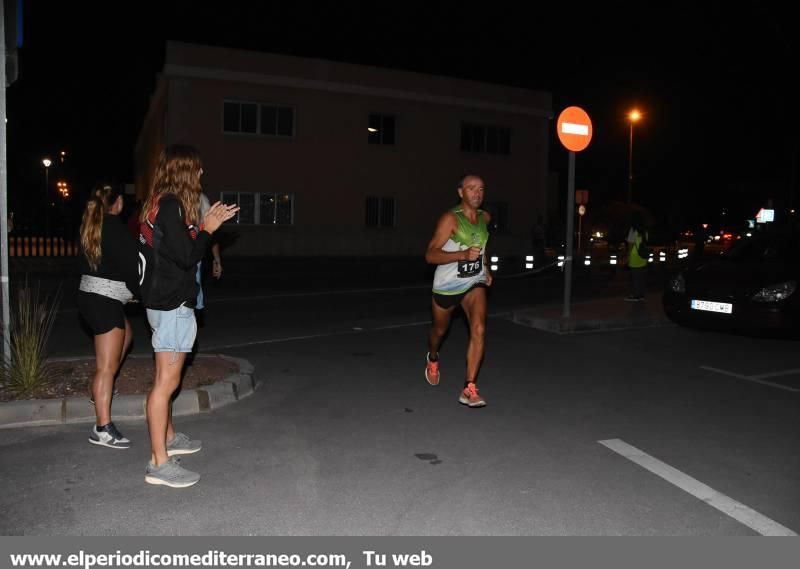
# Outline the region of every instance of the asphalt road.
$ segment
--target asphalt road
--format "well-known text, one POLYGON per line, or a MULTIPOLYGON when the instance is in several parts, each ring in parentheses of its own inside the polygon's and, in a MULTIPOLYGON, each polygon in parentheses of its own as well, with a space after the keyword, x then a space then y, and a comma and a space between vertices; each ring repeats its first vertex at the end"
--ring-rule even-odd
MULTIPOLYGON (((479 381, 488 406, 470 410, 456 401, 462 383, 467 335, 462 319, 456 319, 442 351, 442 383, 432 388, 423 378, 429 295, 426 285, 355 292, 213 291, 200 342, 202 351, 221 352, 251 360, 263 386, 251 397, 212 413, 178 419, 177 428, 204 440, 204 450, 183 460, 204 477, 196 486, 181 490, 146 485, 143 478, 149 451, 143 422, 122 424, 135 446, 129 451, 112 451, 87 444, 87 425, 0 430, 0 532, 5 535, 627 535, 733 536, 800 532, 799 452, 800 373, 796 342, 755 339, 670 327, 560 336, 515 325, 505 317, 516 305, 560 300, 558 278, 500 280, 492 298, 486 357, 479 381)), ((54 336, 60 354, 87 354, 91 344, 77 333, 75 315, 65 306, 54 336)), ((578 295, 624 293, 624 281, 595 279, 577 286, 578 295)), ((136 350, 147 351, 145 324, 140 322, 136 350)))

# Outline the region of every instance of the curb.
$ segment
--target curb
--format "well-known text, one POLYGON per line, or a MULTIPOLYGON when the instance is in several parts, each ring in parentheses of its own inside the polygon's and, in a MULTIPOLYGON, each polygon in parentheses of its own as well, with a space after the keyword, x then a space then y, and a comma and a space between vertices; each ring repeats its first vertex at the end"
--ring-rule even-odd
MULTIPOLYGON (((87 423, 96 421, 93 408, 86 397, 71 397, 58 399, 36 399, 0 402, 0 429, 34 426, 48 426, 64 424, 87 423)), ((218 354, 221 357, 238 365, 239 371, 213 384, 189 390, 181 391, 173 401, 173 416, 182 416, 210 412, 252 395, 261 385, 253 376, 254 366, 245 359, 218 354)), ((122 395, 114 397, 112 405, 114 420, 124 420, 145 419, 146 394, 122 395)))
POLYGON ((661 304, 660 294, 649 294, 646 303, 625 303, 620 299, 612 297, 583 301, 573 303, 571 316, 567 319, 562 316, 561 305, 549 304, 530 307, 520 307, 513 311, 510 320, 516 324, 561 335, 580 333, 607 331, 619 331, 667 326, 675 326, 664 313, 661 304))
POLYGON ((569 318, 555 317, 551 318, 535 316, 516 311, 510 319, 516 324, 558 334, 568 334, 585 332, 616 331, 667 326, 673 325, 670 321, 652 318, 632 319, 592 319, 580 320, 569 318))

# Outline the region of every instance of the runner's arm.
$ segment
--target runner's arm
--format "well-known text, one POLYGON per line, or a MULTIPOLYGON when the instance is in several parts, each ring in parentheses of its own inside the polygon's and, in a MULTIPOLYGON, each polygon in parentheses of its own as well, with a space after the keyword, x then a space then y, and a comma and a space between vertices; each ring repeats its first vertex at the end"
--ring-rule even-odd
MULTIPOLYGON (((486 251, 484 247, 483 258, 483 265, 484 269, 487 279, 487 285, 491 287, 493 280, 493 275, 487 262, 486 251)), ((491 217, 490 213, 484 210, 485 222, 488 228, 490 223, 491 217)))
POLYGON ((450 263, 463 260, 467 260, 467 254, 469 250, 450 252, 443 251, 442 248, 447 242, 455 231, 457 227, 457 221, 455 215, 451 212, 446 212, 439 220, 432 238, 428 245, 425 256, 426 262, 430 264, 438 265, 450 263))

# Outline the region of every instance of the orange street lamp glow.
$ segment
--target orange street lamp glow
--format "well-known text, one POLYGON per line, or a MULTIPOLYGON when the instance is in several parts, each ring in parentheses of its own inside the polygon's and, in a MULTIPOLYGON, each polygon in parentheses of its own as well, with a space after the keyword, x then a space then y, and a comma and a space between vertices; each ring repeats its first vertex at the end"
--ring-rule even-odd
POLYGON ((629 164, 628 187, 628 203, 631 203, 632 199, 632 190, 633 176, 632 167, 633 145, 633 125, 641 119, 642 115, 638 109, 633 109, 628 115, 630 122, 629 152, 629 164))

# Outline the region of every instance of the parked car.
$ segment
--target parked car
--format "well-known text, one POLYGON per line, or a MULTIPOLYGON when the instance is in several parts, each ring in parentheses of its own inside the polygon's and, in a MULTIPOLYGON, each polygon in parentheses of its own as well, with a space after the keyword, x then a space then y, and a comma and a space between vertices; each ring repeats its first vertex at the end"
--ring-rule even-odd
POLYGON ((796 229, 777 230, 738 241, 728 250, 709 262, 686 269, 669 280, 663 296, 663 305, 667 316, 679 325, 702 327, 755 335, 774 335, 799 338, 800 334, 800 293, 797 289, 800 278, 800 232, 796 229))

